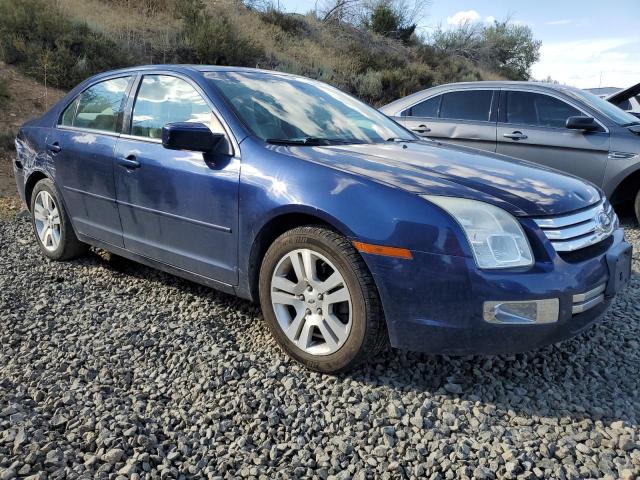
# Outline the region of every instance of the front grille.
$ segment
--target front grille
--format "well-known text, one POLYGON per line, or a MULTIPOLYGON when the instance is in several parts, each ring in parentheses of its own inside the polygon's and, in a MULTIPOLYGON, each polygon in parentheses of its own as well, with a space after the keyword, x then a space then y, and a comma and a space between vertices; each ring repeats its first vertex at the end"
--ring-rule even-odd
POLYGON ((584 210, 566 215, 533 219, 543 231, 557 252, 572 252, 598 243, 610 236, 618 225, 618 219, 610 203, 606 199, 584 210))
POLYGON ((604 293, 607 285, 604 283, 587 292, 579 294, 573 295, 572 300, 572 314, 577 314, 582 313, 594 307, 603 301, 605 297, 604 293))

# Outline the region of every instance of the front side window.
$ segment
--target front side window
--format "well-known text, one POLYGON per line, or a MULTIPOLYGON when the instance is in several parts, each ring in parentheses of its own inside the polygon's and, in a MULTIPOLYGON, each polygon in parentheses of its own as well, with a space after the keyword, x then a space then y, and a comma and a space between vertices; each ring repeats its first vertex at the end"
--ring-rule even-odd
POLYGON ((351 96, 323 83, 305 78, 255 72, 210 72, 205 75, 234 110, 241 121, 258 137, 270 143, 287 143, 307 145, 319 144, 376 143, 395 139, 416 140, 416 137, 381 113, 351 96))
POLYGON ((139 88, 133 111, 131 129, 131 135, 155 139, 162 139, 162 129, 167 123, 182 122, 194 122, 206 124, 215 133, 224 133, 224 129, 205 100, 190 84, 180 78, 164 75, 147 75, 143 77, 139 88))
POLYGON ((578 100, 585 103, 605 116, 610 120, 621 126, 625 126, 634 125, 640 123, 637 118, 621 109, 615 105, 587 91, 575 88, 567 88, 563 92, 578 100))
POLYGON ((544 127, 561 128, 565 127, 567 118, 573 116, 583 116, 582 112, 572 106, 561 100, 547 95, 529 92, 506 91, 506 123, 527 125, 544 127))
POLYGON ((488 90, 460 91, 445 93, 442 100, 439 118, 455 120, 486 121, 490 120, 493 91, 488 90))
POLYGON ((440 106, 442 95, 439 95, 428 99, 414 106, 409 109, 409 116, 415 117, 434 118, 438 118, 438 113, 440 106))
POLYGON ((118 119, 122 109, 128 84, 131 77, 122 77, 101 82, 90 87, 81 94, 78 100, 73 102, 62 115, 61 121, 62 125, 108 132, 117 132, 118 126, 118 119), (75 109, 76 101, 79 103, 75 109))

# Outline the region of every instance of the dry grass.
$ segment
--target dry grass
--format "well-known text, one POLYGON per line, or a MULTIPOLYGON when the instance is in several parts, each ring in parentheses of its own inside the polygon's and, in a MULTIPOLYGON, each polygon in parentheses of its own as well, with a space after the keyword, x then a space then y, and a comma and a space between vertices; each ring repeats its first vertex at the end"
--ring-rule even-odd
MULTIPOLYGON (((493 76, 461 60, 443 60, 434 57, 427 49, 404 45, 400 42, 348 26, 322 23, 312 15, 285 15, 275 12, 266 14, 238 7, 237 0, 207 0, 205 4, 205 12, 209 17, 206 23, 227 22, 233 32, 222 29, 236 42, 216 36, 209 40, 211 44, 198 45, 199 51, 208 48, 211 52, 205 56, 208 62, 220 62, 286 71, 319 79, 355 94, 372 104, 379 105, 429 86, 453 80, 472 80, 493 76), (246 55, 242 53, 234 43, 246 46, 246 55), (229 53, 214 51, 228 49, 229 53)), ((107 36, 126 51, 134 53, 139 63, 183 62, 195 60, 183 56, 193 45, 184 37, 197 31, 197 25, 185 25, 183 20, 175 17, 179 0, 56 0, 65 17, 87 23, 92 29, 107 36)))
POLYGON ((137 2, 128 1, 117 4, 111 4, 96 0, 57 0, 58 5, 64 17, 80 22, 84 22, 94 31, 102 33, 124 47, 125 51, 135 52, 143 63, 153 63, 154 53, 163 51, 168 52, 177 45, 176 39, 182 25, 181 21, 175 18, 168 12, 161 10, 157 10, 152 13, 143 11, 133 7, 137 2))

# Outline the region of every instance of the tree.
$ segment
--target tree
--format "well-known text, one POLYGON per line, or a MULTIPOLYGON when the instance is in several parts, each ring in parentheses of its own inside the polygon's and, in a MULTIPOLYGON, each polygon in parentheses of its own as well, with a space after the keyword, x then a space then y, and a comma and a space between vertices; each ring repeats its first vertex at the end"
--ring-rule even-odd
POLYGON ((372 6, 367 18, 364 19, 364 24, 367 28, 376 33, 385 36, 402 40, 403 42, 407 43, 413 34, 417 25, 414 23, 406 23, 405 15, 400 11, 396 9, 391 1, 385 0, 381 0, 372 6))
POLYGON ((530 68, 539 58, 540 41, 534 40, 530 26, 512 24, 506 20, 501 22, 496 21, 490 26, 483 29, 483 37, 485 52, 484 59, 489 66, 509 78, 519 80, 526 80, 530 78, 530 68))
POLYGON ((398 38, 404 37, 409 38, 415 29, 417 24, 425 17, 430 0, 328 0, 322 5, 320 18, 326 22, 339 22, 350 23, 355 26, 369 28, 383 35, 398 38))
POLYGON ((496 72, 510 79, 517 80, 528 80, 530 76, 530 68, 539 58, 540 41, 534 39, 530 27, 512 23, 507 19, 503 21, 494 21, 490 26, 477 23, 465 23, 452 30, 444 30, 440 28, 433 34, 431 42, 435 48, 445 55, 463 57, 473 62, 477 65, 496 72))

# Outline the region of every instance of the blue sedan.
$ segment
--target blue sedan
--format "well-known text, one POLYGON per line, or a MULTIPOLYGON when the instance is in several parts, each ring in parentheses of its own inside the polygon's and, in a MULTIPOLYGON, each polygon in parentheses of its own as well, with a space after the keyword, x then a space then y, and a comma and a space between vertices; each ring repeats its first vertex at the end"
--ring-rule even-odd
POLYGON ((631 250, 611 206, 598 188, 580 179, 509 158, 421 139, 357 99, 325 84, 293 75, 242 68, 167 65, 132 68, 96 75, 78 86, 42 117, 26 123, 18 134, 14 169, 19 193, 31 212, 35 237, 45 257, 65 261, 83 253, 90 245, 259 303, 274 338, 291 357, 317 371, 338 372, 349 368, 390 346, 433 353, 480 354, 521 351, 572 337, 600 317, 631 276, 631 250))

